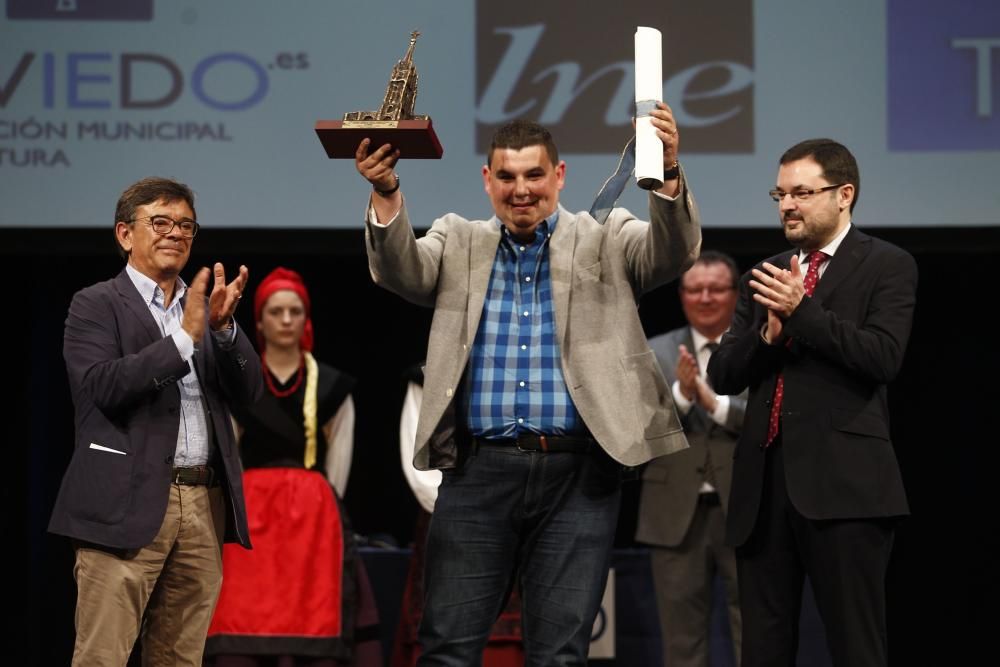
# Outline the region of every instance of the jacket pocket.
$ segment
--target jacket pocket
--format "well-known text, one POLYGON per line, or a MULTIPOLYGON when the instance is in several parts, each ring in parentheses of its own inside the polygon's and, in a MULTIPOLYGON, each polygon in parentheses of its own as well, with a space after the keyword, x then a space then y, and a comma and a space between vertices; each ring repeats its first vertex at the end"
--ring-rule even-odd
POLYGON ((135 456, 116 443, 108 445, 101 444, 96 448, 89 445, 78 448, 68 469, 68 506, 71 512, 80 519, 106 524, 118 524, 126 515, 130 501, 131 479, 135 456))
POLYGON ((600 260, 588 266, 576 268, 576 276, 579 281, 584 282, 591 282, 600 280, 602 273, 600 260))
POLYGON ((681 430, 680 423, 673 419, 673 412, 670 408, 669 389, 655 360, 655 356, 652 350, 624 357, 621 361, 625 374, 625 383, 628 388, 638 422, 646 439, 659 438, 681 430))
POLYGON ((837 430, 847 433, 889 440, 888 424, 882 416, 869 412, 860 412, 836 408, 831 410, 831 425, 837 430))

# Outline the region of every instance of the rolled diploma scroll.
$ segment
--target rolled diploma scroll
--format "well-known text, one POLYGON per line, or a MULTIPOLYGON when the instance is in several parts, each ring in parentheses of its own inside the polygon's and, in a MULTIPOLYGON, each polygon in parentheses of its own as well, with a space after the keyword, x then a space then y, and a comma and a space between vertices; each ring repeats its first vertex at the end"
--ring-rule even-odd
POLYGON ((663 97, 661 34, 659 30, 647 27, 637 27, 635 34, 635 90, 636 112, 636 151, 635 176, 637 184, 640 188, 650 190, 659 189, 663 184, 663 144, 656 135, 649 113, 663 97))

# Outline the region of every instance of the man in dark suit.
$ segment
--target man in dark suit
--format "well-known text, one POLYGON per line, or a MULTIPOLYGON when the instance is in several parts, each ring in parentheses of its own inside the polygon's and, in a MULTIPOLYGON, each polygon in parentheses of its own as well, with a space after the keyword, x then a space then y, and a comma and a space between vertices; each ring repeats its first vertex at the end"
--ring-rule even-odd
POLYGON ((709 358, 734 317, 739 271, 732 257, 715 251, 704 251, 691 269, 684 273, 679 287, 681 302, 688 325, 650 339, 649 343, 671 388, 690 448, 651 461, 643 472, 636 540, 651 545, 651 561, 661 629, 664 664, 673 667, 708 667, 710 627, 715 576, 720 575, 725 583, 735 656, 739 657, 741 629, 735 554, 725 543, 725 511, 729 495, 732 456, 744 417, 746 395, 730 396, 716 394, 704 378, 709 358))
POLYGON ((886 665, 885 577, 892 544, 894 521, 909 511, 890 436, 886 386, 901 368, 915 304, 917 269, 913 258, 903 250, 859 231, 850 221, 860 187, 856 159, 843 145, 828 139, 812 139, 790 148, 781 158, 776 187, 772 192, 787 239, 799 249, 766 259, 742 279, 735 320, 709 365, 709 379, 718 392, 734 393, 750 387, 746 417, 736 453, 727 525, 727 539, 736 546, 743 622, 743 667, 794 665, 803 581, 809 575, 835 665, 886 665))
POLYGON ((200 665, 206 632, 221 584, 223 539, 250 547, 238 455, 227 406, 254 403, 262 387, 261 365, 248 337, 238 330, 232 317, 248 278, 245 265, 227 286, 222 264, 214 265, 214 283, 207 298, 209 269, 201 268, 189 287, 180 278, 197 231, 192 192, 187 186, 167 179, 148 178, 131 185, 118 200, 114 236, 127 265, 116 278, 83 289, 74 296, 65 327, 64 354, 75 411, 75 448, 55 505, 48 530, 73 538, 76 561, 74 573, 78 588, 74 665, 124 665, 140 630, 145 665, 200 665))

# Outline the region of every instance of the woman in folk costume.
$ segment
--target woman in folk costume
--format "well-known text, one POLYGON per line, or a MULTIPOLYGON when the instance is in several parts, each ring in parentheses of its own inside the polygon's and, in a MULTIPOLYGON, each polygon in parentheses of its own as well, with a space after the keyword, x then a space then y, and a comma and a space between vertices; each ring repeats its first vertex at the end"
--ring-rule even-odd
POLYGON ((298 273, 280 267, 271 272, 255 291, 254 307, 266 392, 249 412, 234 415, 239 428, 252 551, 225 548, 223 590, 207 637, 206 654, 217 667, 272 665, 294 666, 382 665, 373 597, 340 500, 346 488, 353 449, 354 409, 350 394, 354 379, 314 359, 309 293, 298 273))

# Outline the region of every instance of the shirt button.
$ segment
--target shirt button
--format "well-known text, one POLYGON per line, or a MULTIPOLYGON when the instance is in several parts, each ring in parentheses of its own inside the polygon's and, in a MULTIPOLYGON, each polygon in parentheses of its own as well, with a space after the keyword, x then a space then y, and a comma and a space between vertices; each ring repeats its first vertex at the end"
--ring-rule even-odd
POLYGON ((524 252, 526 248, 524 247, 526 246, 520 246, 519 250, 523 252, 523 250, 524 252))
POLYGON ((529 276, 525 278, 526 283, 531 281, 531 277, 529 276))
POLYGON ((529 315, 529 311, 524 311, 523 314, 524 317, 528 317, 529 315))
POLYGON ((518 418, 518 420, 517 420, 519 424, 523 424, 524 423, 524 419, 522 418, 518 418))
POLYGON ((524 387, 525 386, 525 382, 524 381, 520 381, 519 384, 520 387, 524 387))
POLYGON ((453 389, 449 388, 445 391, 446 397, 452 397, 453 393, 453 389))
POLYGON ((526 344, 522 344, 521 347, 522 350, 526 350, 527 348, 526 344))

